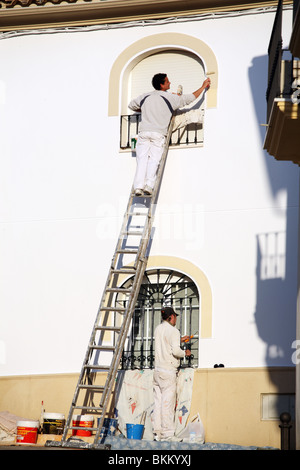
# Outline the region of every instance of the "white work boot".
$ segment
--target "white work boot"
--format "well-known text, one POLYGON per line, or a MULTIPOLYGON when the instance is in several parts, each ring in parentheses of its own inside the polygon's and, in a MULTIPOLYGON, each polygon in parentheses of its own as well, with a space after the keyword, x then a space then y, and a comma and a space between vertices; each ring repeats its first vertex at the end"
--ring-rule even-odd
POLYGON ((143 194, 143 190, 139 188, 135 189, 135 193, 134 191, 135 196, 142 196, 143 194))
POLYGON ((146 185, 144 188, 144 194, 148 195, 152 195, 152 188, 146 185))

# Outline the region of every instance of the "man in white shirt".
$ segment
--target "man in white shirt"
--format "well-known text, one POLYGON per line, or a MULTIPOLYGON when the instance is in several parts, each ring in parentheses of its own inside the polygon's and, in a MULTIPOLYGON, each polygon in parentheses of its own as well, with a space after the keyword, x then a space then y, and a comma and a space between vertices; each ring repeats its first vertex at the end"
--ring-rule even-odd
POLYGON ((151 92, 143 94, 130 102, 128 106, 132 111, 141 111, 141 119, 136 148, 137 167, 134 182, 135 195, 140 196, 144 194, 151 195, 154 186, 157 169, 162 155, 166 136, 171 117, 174 111, 191 103, 200 96, 203 91, 210 86, 210 78, 206 79, 198 90, 190 94, 179 95, 166 92, 170 87, 170 82, 166 74, 159 74, 154 75, 152 80, 152 84, 155 90, 151 92))
POLYGON ((180 341, 186 341, 187 336, 180 338, 180 331, 175 327, 178 314, 170 307, 166 307, 162 309, 162 323, 156 327, 154 335, 155 341, 155 366, 153 378, 154 407, 153 416, 153 431, 155 440, 172 440, 175 432, 175 409, 176 401, 177 373, 180 363, 180 359, 191 354, 191 350, 182 350, 180 347, 180 341))

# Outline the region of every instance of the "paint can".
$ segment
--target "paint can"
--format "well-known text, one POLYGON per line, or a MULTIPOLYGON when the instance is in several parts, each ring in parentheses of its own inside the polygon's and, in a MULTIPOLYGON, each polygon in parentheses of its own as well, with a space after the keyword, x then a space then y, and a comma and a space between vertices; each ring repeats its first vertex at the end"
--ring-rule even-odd
MULTIPOLYGON (((74 415, 73 418, 72 425, 76 427, 89 428, 93 428, 94 418, 92 415, 74 415)), ((77 430, 73 430, 72 434, 74 435, 81 436, 91 436, 93 432, 87 429, 79 429, 77 430)))
POLYGON ((39 425, 39 421, 31 421, 27 420, 29 421, 18 421, 17 424, 17 434, 16 441, 17 443, 28 444, 36 444, 37 440, 38 431, 39 425))
POLYGON ((46 434, 50 434, 59 435, 63 433, 63 431, 65 424, 65 417, 63 414, 59 413, 44 413, 43 418, 43 433, 46 434))
POLYGON ((128 439, 132 439, 141 440, 142 438, 143 433, 144 429, 144 425, 140 424, 131 424, 127 423, 126 426, 127 437, 128 439))
POLYGON ((137 136, 132 136, 131 139, 131 150, 135 151, 137 142, 137 136))

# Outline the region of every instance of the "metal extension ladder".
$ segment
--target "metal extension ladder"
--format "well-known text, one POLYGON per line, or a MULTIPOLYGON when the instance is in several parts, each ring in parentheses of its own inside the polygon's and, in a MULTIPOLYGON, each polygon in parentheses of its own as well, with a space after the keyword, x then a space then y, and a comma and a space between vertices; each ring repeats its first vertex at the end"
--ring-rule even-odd
POLYGON ((110 405, 121 359, 147 263, 149 243, 151 236, 155 210, 171 137, 173 125, 173 117, 169 126, 164 149, 158 170, 152 196, 135 196, 133 186, 132 188, 115 251, 100 304, 87 349, 83 364, 65 426, 61 441, 47 441, 46 446, 78 447, 85 448, 108 449, 107 445, 101 443, 102 438, 101 433, 105 418, 110 405), (98 422, 93 428, 86 428, 73 425, 73 415, 77 413, 83 415, 94 415, 98 422), (95 431, 93 443, 87 443, 77 437, 69 437, 70 433, 77 430, 95 431), (129 289, 120 287, 124 276, 132 275, 132 284, 129 289), (102 354, 111 360, 110 365, 99 365, 98 361, 102 354), (99 383, 99 372, 107 372, 105 384, 99 383), (121 296, 125 301, 117 301, 117 296, 121 296), (99 393, 98 405, 95 398, 99 393), (137 220, 139 225, 135 225, 137 220))

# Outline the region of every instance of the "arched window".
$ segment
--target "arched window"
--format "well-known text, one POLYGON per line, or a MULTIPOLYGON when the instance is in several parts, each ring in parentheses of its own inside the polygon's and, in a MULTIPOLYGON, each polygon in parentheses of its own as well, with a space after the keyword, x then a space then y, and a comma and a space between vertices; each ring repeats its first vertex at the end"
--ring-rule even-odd
POLYGON ((129 45, 116 59, 111 68, 109 82, 108 111, 108 116, 118 116, 126 113, 129 98, 128 91, 129 76, 133 68, 143 59, 154 53, 171 50, 190 51, 196 57, 201 58, 205 67, 206 74, 210 76, 211 80, 211 85, 207 93, 207 108, 215 108, 217 104, 218 76, 218 66, 215 54, 211 48, 204 42, 196 37, 185 34, 168 32, 169 33, 160 33, 144 37, 129 45))
MULTIPOLYGON (((180 84, 183 89, 183 93, 191 93, 200 87, 205 78, 204 66, 202 60, 193 53, 182 49, 167 48, 165 49, 150 53, 146 56, 143 54, 140 59, 131 70, 130 73, 124 76, 124 80, 127 80, 127 86, 123 86, 123 102, 129 103, 130 100, 144 93, 153 91, 152 82, 152 77, 157 73, 166 73, 171 83, 169 93, 176 93, 180 84)), ((192 121, 186 125, 180 127, 173 133, 170 145, 177 146, 182 145, 203 146, 203 127, 204 105, 205 101, 204 94, 190 105, 185 108, 190 111, 188 115, 192 121)), ((130 148, 131 144, 131 138, 135 136, 138 132, 140 117, 139 113, 132 113, 129 109, 127 113, 122 114, 121 123, 121 137, 120 148, 125 149, 130 148)))
MULTIPOLYGON (((185 346, 191 347, 192 353, 191 358, 181 360, 181 367, 198 366, 199 311, 199 297, 198 290, 194 282, 186 275, 174 270, 159 268, 146 270, 140 290, 134 314, 130 331, 126 343, 122 359, 122 369, 136 369, 152 368, 154 365, 155 348, 154 339, 154 332, 155 328, 161 321, 161 310, 162 306, 172 306, 178 315, 176 327, 180 330, 181 336, 185 335, 194 336, 190 343, 185 346)), ((125 294, 118 294, 116 301, 117 306, 126 306, 127 299, 125 294)), ((131 285, 133 278, 129 278, 122 287, 127 288, 131 285)))

